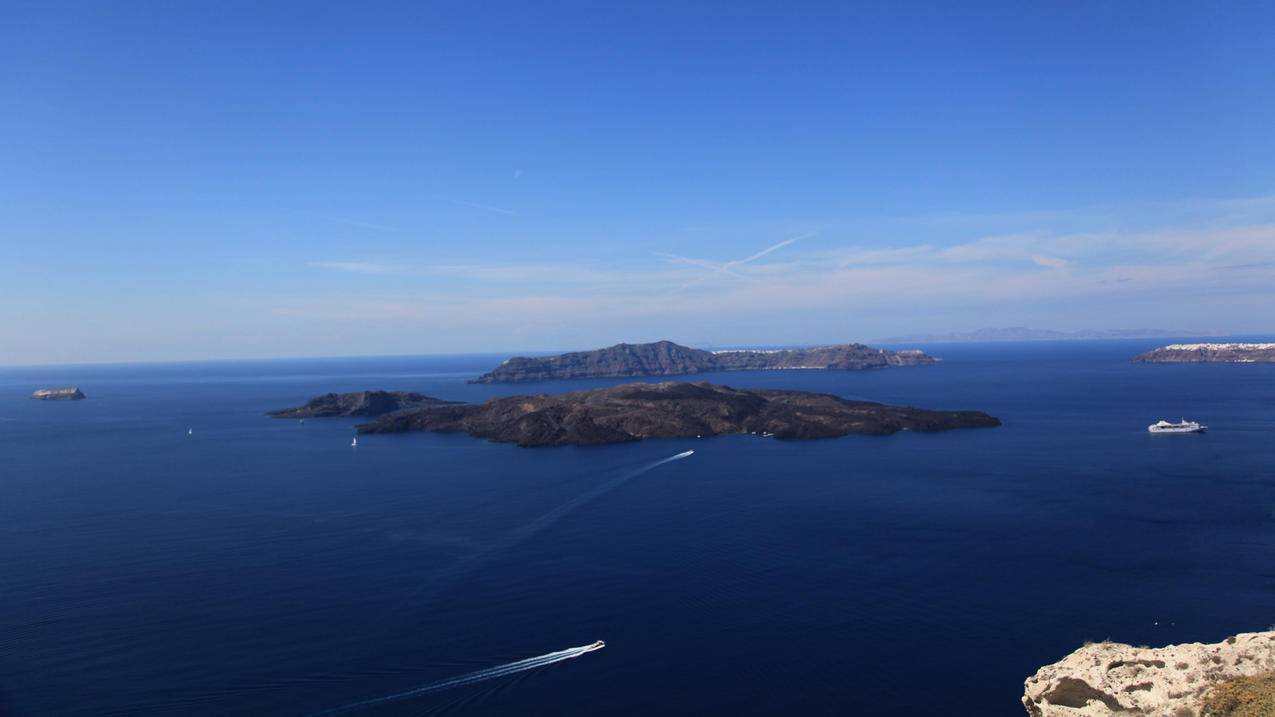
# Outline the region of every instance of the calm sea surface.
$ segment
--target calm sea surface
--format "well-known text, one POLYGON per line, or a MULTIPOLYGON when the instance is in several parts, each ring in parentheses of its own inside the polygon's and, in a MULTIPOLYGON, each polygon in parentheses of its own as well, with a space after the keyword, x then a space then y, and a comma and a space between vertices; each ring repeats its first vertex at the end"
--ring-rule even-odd
POLYGON ((871 714, 1018 715, 1023 678, 1089 640, 1111 639, 1140 644, 1215 640, 1275 623, 1275 365, 1134 365, 1128 358, 1163 341, 932 346, 941 365, 867 372, 780 371, 694 377, 742 386, 794 388, 923 407, 986 410, 1005 421, 999 429, 793 442, 738 436, 586 448, 524 449, 453 435, 366 436, 351 450, 352 420, 277 421, 262 414, 328 391, 408 389, 459 401, 618 383, 596 382, 474 387, 464 382, 504 357, 476 356, 0 369, 0 713, 17 715, 308 714, 382 697, 602 639, 606 649, 533 669, 351 710, 347 714, 871 714), (1205 435, 1151 436, 1144 427, 1160 417, 1198 419, 1211 426, 1205 435), (81 386, 90 399, 66 404, 28 400, 35 387, 81 386), (692 447, 691 458, 651 465, 692 447))

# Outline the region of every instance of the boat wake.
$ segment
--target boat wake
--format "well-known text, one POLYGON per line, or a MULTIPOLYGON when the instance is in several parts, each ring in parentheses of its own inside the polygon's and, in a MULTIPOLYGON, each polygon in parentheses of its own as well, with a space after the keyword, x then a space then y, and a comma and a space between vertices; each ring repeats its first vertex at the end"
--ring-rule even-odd
POLYGON ((615 478, 592 489, 551 510, 515 532, 511 538, 498 546, 497 550, 502 551, 517 546, 557 523, 571 513, 605 494, 610 492, 637 477, 665 464, 686 458, 694 454, 692 449, 646 465, 615 478))
POLYGON ((576 658, 604 647, 605 643, 600 640, 588 645, 570 648, 485 669, 459 676, 427 684, 410 690, 365 700, 313 713, 310 717, 319 717, 350 712, 445 690, 464 686, 550 665, 559 662, 576 658))
POLYGON ((630 481, 663 465, 690 457, 695 450, 688 450, 642 466, 599 485, 554 508, 523 526, 513 531, 504 539, 470 556, 466 560, 439 574, 425 590, 414 599, 416 603, 435 598, 462 579, 482 569, 508 551, 528 541, 561 521, 584 506, 630 481))

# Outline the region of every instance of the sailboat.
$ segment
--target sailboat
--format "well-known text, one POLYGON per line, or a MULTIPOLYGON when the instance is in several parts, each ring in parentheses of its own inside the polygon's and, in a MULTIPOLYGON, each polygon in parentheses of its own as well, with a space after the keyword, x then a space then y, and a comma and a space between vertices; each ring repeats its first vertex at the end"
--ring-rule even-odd
POLYGON ((355 447, 356 448, 358 446, 357 437, 354 437, 351 443, 351 447, 355 447))
POLYGON ((188 436, 193 435, 193 428, 188 428, 188 436))

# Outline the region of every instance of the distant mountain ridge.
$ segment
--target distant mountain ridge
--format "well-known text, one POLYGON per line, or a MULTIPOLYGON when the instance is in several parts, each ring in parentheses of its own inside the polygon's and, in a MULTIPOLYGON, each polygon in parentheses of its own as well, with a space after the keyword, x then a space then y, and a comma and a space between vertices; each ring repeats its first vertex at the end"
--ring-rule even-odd
POLYGON ((937 360, 920 351, 894 351, 870 347, 862 344, 844 344, 802 349, 711 351, 686 347, 669 340, 642 344, 619 344, 597 350, 574 352, 542 357, 515 357, 508 359, 495 369, 475 379, 473 383, 506 383, 585 378, 665 376, 724 371, 782 369, 836 369, 847 370, 931 364, 937 360))
POLYGON ((1225 335, 1221 332, 1154 329, 1123 329, 1062 331, 1035 329, 1024 327, 1006 327, 1002 328, 984 328, 966 332, 951 332, 943 334, 913 334, 904 336, 878 339, 878 343, 914 343, 1028 341, 1061 340, 1085 340, 1141 338, 1209 337, 1225 335))

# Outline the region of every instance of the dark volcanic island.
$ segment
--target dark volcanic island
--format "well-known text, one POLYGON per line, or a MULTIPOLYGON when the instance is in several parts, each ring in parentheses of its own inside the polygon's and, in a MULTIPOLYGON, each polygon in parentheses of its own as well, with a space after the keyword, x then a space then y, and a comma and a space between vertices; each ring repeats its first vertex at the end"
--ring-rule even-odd
POLYGON ((1000 420, 980 411, 938 411, 847 400, 827 394, 774 390, 744 390, 708 383, 639 383, 553 395, 528 395, 493 399, 482 404, 449 404, 394 411, 357 428, 360 433, 393 433, 411 431, 460 432, 498 442, 514 443, 520 446, 585 445, 616 443, 652 438, 683 438, 739 433, 756 433, 782 439, 808 439, 838 437, 853 433, 886 435, 901 431, 933 432, 951 429, 1000 426, 1000 420))
POLYGON ((328 393, 311 400, 301 407, 272 411, 267 414, 276 418, 298 418, 357 416, 368 417, 377 416, 396 411, 454 404, 452 402, 434 398, 411 392, 362 391, 342 394, 328 393))
POLYGON ((644 344, 619 344, 607 348, 541 357, 513 357, 472 382, 477 383, 526 382, 580 378, 665 376, 724 371, 788 369, 831 369, 850 370, 932 364, 937 360, 918 350, 891 351, 858 344, 845 344, 804 349, 710 351, 683 346, 669 341, 644 344))

